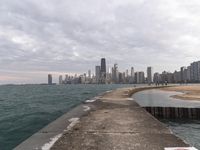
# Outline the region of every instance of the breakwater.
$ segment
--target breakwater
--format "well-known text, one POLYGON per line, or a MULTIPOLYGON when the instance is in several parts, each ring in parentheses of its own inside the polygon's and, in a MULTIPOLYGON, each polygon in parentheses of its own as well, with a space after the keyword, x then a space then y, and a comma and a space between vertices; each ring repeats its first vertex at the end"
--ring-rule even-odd
POLYGON ((149 149, 162 150, 167 147, 185 147, 190 146, 176 136, 164 125, 148 113, 135 102, 130 96, 134 93, 143 90, 154 88, 154 87, 149 88, 149 87, 141 88, 128 88, 118 89, 113 91, 107 92, 103 95, 95 99, 88 100, 84 103, 66 114, 49 125, 15 148, 16 150, 39 149, 47 149, 58 150, 71 149, 75 150, 82 149, 101 149, 105 150, 116 149, 141 149, 145 150, 149 149))
POLYGON ((169 107, 143 107, 145 110, 155 117, 161 119, 190 119, 199 120, 200 118, 200 108, 185 108, 169 107))

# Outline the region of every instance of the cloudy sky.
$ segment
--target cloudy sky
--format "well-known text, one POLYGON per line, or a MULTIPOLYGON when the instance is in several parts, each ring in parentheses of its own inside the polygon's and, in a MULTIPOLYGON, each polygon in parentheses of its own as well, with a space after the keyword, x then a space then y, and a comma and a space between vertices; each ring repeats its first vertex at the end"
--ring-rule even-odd
POLYGON ((106 57, 108 65, 110 67, 117 62, 121 71, 134 66, 137 71, 145 71, 147 66, 153 66, 154 70, 160 72, 164 70, 173 71, 181 66, 189 65, 193 61, 200 60, 200 0, 101 0, 0 0, 0 84, 9 83, 37 83, 46 82, 48 73, 53 73, 56 83, 58 74, 71 73, 83 73, 90 69, 94 70, 94 66, 100 64, 100 57, 106 57))

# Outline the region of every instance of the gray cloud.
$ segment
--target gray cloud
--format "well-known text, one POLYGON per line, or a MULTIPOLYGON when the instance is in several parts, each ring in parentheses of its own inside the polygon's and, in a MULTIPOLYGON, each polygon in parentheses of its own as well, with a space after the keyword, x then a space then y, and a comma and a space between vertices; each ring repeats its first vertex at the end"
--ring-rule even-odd
POLYGON ((153 66, 155 71, 167 70, 172 71, 183 65, 189 65, 190 62, 197 60, 200 56, 198 48, 200 47, 200 21, 199 17, 200 13, 200 2, 197 0, 190 1, 186 0, 122 0, 99 0, 95 1, 91 0, 77 0, 73 1, 67 0, 41 0, 0 0, 0 63, 1 67, 0 74, 0 83, 15 82, 25 83, 36 82, 46 82, 46 73, 51 72, 57 74, 66 72, 73 73, 78 73, 85 72, 89 69, 93 69, 95 65, 99 63, 101 57, 107 57, 109 67, 117 61, 122 71, 133 66, 138 70, 144 70, 149 65, 153 66), (38 72, 37 76, 34 72, 38 72))

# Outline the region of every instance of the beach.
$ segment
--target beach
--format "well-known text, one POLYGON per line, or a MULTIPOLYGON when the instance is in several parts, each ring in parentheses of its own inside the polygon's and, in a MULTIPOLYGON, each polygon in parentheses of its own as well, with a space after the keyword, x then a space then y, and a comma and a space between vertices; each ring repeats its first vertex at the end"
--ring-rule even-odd
POLYGON ((177 86, 162 88, 162 90, 169 91, 173 91, 180 92, 183 94, 174 95, 171 97, 183 100, 193 100, 200 101, 200 85, 179 85, 181 86, 177 86))

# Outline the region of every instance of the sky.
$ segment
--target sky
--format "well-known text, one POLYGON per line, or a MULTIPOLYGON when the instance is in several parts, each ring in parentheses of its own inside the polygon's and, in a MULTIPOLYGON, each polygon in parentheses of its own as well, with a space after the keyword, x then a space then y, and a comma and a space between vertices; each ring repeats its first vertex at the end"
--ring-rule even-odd
POLYGON ((0 0, 0 84, 15 83, 47 83, 47 73, 52 73, 54 78, 54 83, 58 80, 57 76, 61 74, 85 73, 90 69, 94 72, 95 65, 99 65, 102 57, 106 58, 108 67, 112 67, 114 63, 118 64, 120 71, 125 71, 133 66, 136 71, 146 71, 146 66, 153 66, 154 72, 171 71, 177 70, 182 66, 186 66, 194 61, 198 61, 200 57, 200 0, 100 0, 0 0))

